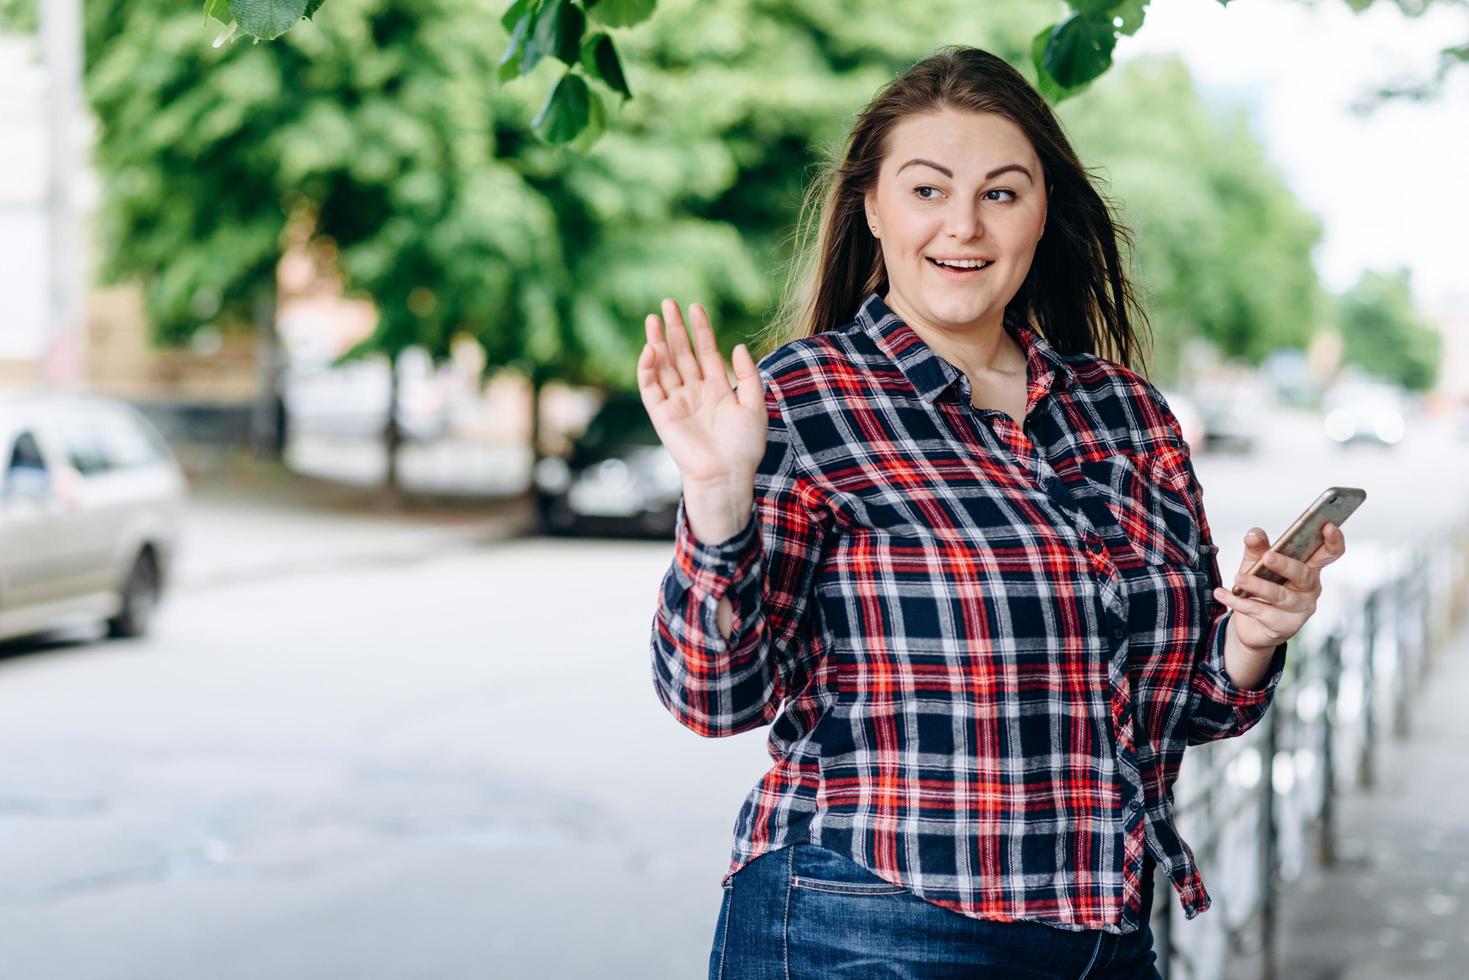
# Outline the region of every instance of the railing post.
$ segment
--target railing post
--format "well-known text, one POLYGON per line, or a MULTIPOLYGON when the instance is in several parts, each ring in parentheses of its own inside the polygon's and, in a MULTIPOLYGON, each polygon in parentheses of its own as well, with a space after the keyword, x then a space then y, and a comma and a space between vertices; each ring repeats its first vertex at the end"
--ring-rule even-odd
POLYGON ((1162 866, 1156 865, 1154 871, 1153 895, 1153 907, 1150 917, 1150 928, 1153 933, 1157 968, 1164 980, 1168 980, 1170 973, 1170 966, 1173 942, 1172 929, 1172 909, 1175 901, 1172 886, 1162 866))
POLYGON ((1395 665, 1394 674, 1393 735, 1399 739, 1406 739, 1410 734, 1408 716, 1409 699, 1414 686, 1415 664, 1414 647, 1410 626, 1412 620, 1409 611, 1414 600, 1412 589, 1415 578, 1412 564, 1397 577, 1393 590, 1395 602, 1394 619, 1394 653, 1395 665))
POLYGON ((1262 786, 1260 801, 1260 849, 1261 955, 1261 980, 1276 980, 1276 902, 1275 885, 1278 845, 1276 836, 1274 772, 1278 738, 1278 712, 1272 708, 1261 720, 1264 730, 1261 750, 1264 756, 1262 786))
POLYGON ((1362 743, 1359 751, 1357 781, 1361 787, 1369 789, 1374 785, 1375 777, 1373 762, 1375 735, 1375 655, 1377 631, 1377 611, 1380 593, 1379 587, 1369 591, 1363 610, 1364 620, 1362 679, 1362 743))
POLYGON ((1336 859, 1335 832, 1335 764, 1334 755, 1335 727, 1341 656, 1342 635, 1339 627, 1328 635, 1322 647, 1325 699, 1322 713, 1320 758, 1321 762, 1321 802, 1319 816, 1318 860, 1322 867, 1333 867, 1336 859))

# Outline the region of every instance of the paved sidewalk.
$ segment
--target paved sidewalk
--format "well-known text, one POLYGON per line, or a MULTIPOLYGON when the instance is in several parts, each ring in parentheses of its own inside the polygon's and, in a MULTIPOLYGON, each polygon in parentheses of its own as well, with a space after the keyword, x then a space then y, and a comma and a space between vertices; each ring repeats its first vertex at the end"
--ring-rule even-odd
POLYGON ((192 478, 175 578, 176 586, 183 589, 210 587, 271 575, 298 573, 369 563, 410 561, 523 534, 533 525, 533 511, 527 500, 518 497, 452 502, 418 499, 396 509, 385 504, 377 490, 333 484, 267 468, 253 470, 236 467, 230 471, 192 478))
POLYGON ((1291 980, 1461 980, 1469 975, 1469 709, 1469 633, 1465 631, 1439 655, 1425 681, 1409 738, 1401 741, 1388 734, 1381 739, 1376 759, 1377 785, 1370 790, 1347 786, 1339 799, 1339 865, 1327 871, 1311 867, 1281 895, 1279 977, 1291 980))

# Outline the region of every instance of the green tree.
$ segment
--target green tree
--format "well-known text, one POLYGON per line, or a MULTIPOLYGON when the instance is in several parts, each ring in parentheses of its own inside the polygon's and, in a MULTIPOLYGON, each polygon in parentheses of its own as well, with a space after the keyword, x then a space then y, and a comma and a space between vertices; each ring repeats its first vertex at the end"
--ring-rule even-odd
MULTIPOLYGON (((937 33, 988 44, 994 24, 1023 24, 1021 4, 1003 4, 982 16, 955 2, 934 4, 896 28, 876 0, 778 4, 731 0, 714 10, 689 0, 665 0, 656 30, 644 23, 626 34, 649 93, 629 104, 621 127, 582 153, 536 140, 532 89, 498 82, 492 53, 503 48, 502 28, 475 0, 332 0, 331 12, 269 44, 198 45, 197 14, 179 11, 170 0, 115 0, 88 5, 88 92, 101 125, 96 160, 104 180, 102 235, 108 276, 139 278, 160 340, 177 343, 208 322, 259 322, 267 330, 283 230, 294 215, 309 218, 312 240, 335 253, 349 292, 370 297, 379 309, 377 328, 360 350, 396 355, 413 344, 443 358, 455 336, 467 333, 485 345, 488 371, 518 368, 537 386, 550 378, 603 386, 630 386, 645 314, 666 294, 699 299, 710 308, 726 337, 752 334, 775 299, 789 246, 784 240, 817 146, 840 138, 851 114, 892 73, 928 51, 937 33)), ((1016 27, 1009 47, 1019 49, 1030 30, 1016 27)), ((534 70, 551 78, 558 70, 545 61, 534 70)))
POLYGON ((1084 161, 1102 170, 1127 224, 1137 230, 1137 263, 1155 333, 1154 367, 1168 381, 1177 381, 1181 346, 1189 337, 1205 337, 1225 355, 1256 363, 1279 346, 1303 347, 1323 317, 1323 294, 1310 255, 1323 234, 1319 219, 1301 206, 1267 158, 1240 108, 1203 102, 1185 65, 1174 57, 1136 59, 1108 78, 1109 83, 1057 108, 1084 161))
MULTIPOLYGON (((878 0, 662 0, 657 17, 625 30, 621 42, 637 93, 599 141, 573 150, 535 137, 536 89, 564 72, 548 58, 531 70, 532 86, 500 82, 492 53, 503 49, 504 27, 477 0, 334 0, 321 16, 270 44, 198 45, 198 13, 179 12, 170 0, 114 0, 88 5, 89 91, 102 126, 96 161, 104 177, 104 249, 112 275, 141 278, 160 339, 177 342, 210 321, 266 321, 285 223, 301 216, 316 244, 334 252, 350 292, 372 298, 381 314, 362 349, 395 355, 415 344, 441 359, 456 336, 467 333, 485 345, 487 372, 515 368, 538 386, 550 378, 603 387, 631 387, 644 316, 667 294, 706 304, 727 349, 758 334, 783 285, 798 203, 815 165, 838 148, 855 112, 894 74, 933 49, 934 39, 983 46, 1024 67, 1039 22, 1063 9, 1010 0, 985 5, 939 0, 896 17, 878 0)), ((1302 342, 1315 321, 1316 282, 1307 258, 1319 232, 1280 184, 1240 122, 1221 122, 1202 107, 1180 66, 1137 66, 1061 107, 1087 163, 1105 167, 1128 221, 1138 226, 1141 270, 1161 347, 1200 333, 1235 355, 1256 357, 1282 343, 1302 342)))
MULTIPOLYGON (((173 0, 119 0, 87 4, 87 88, 101 127, 94 157, 104 180, 101 220, 105 275, 143 281, 148 312, 160 341, 177 343, 208 322, 256 322, 269 351, 276 272, 287 219, 307 215, 313 241, 335 252, 349 293, 372 297, 379 314, 375 331, 358 353, 378 350, 392 359, 412 344, 444 358, 456 334, 467 333, 482 341, 495 368, 525 357, 550 359, 556 347, 556 297, 569 291, 554 201, 533 179, 549 149, 503 160, 495 149, 526 144, 522 95, 497 90, 490 51, 502 40, 483 6, 466 0, 336 0, 331 20, 268 45, 199 46, 197 11, 181 11, 173 0)), ((385 435, 394 461, 399 434, 391 423, 385 435)))
POLYGON ((1417 315, 1412 299, 1410 270, 1404 268, 1389 272, 1367 270, 1339 300, 1338 322, 1343 342, 1343 361, 1359 365, 1371 373, 1416 391, 1428 391, 1435 384, 1441 360, 1442 336, 1417 315))
MULTIPOLYGON (((586 131, 593 140, 602 128, 604 111, 599 93, 586 82, 593 79, 625 97, 630 95, 616 43, 605 28, 631 25, 652 16, 658 0, 512 0, 502 17, 509 36, 501 61, 503 78, 523 74, 544 58, 558 60, 565 66, 560 79, 550 87, 535 129, 545 138, 563 143, 586 131)), ((1069 0, 1031 40, 1024 51, 1037 87, 1054 103, 1081 93, 1110 68, 1117 40, 1141 29, 1151 0, 1069 0)), ((229 24, 220 38, 233 38, 238 32, 264 39, 277 37, 316 12, 324 0, 203 0, 206 13, 229 24)), ((1378 90, 1377 99, 1400 97, 1426 98, 1440 91, 1450 68, 1469 62, 1469 42, 1442 48, 1438 69, 1429 80, 1378 90)), ((1466 0, 1343 0, 1355 13, 1391 1, 1405 16, 1417 17, 1433 6, 1463 6, 1466 0)), ((1226 7, 1230 0, 1217 0, 1226 7)))

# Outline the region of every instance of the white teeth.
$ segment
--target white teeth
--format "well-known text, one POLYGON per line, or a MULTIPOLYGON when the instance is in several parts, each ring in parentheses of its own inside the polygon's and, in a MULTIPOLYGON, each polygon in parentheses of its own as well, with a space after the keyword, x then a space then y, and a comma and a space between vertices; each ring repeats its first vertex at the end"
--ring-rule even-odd
POLYGON ((981 268, 992 263, 982 260, 944 260, 936 259, 932 260, 937 264, 955 268, 981 268))

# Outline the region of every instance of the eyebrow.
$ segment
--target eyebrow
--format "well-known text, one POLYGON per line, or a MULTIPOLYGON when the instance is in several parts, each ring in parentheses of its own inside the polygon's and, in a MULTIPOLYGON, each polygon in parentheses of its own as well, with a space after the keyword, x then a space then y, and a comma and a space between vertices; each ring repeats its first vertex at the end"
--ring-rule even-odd
MULTIPOLYGON (((1013 170, 1024 173, 1029 181, 1034 183, 1034 179, 1029 170, 1019 163, 1010 163, 997 168, 986 174, 984 179, 989 180, 1002 173, 1013 170)), ((950 178, 954 176, 953 171, 948 168, 926 159, 916 158, 905 163, 898 169, 897 174, 909 166, 914 164, 925 165, 937 170, 950 178)))

